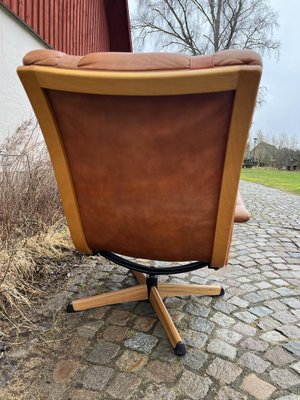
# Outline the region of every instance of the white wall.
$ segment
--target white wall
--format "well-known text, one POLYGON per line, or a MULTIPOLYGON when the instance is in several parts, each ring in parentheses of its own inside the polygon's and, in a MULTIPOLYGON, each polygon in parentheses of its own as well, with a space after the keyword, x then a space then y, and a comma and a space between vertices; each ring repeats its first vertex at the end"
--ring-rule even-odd
POLYGON ((16 72, 16 67, 22 65, 22 57, 29 51, 35 49, 42 49, 47 47, 40 41, 17 20, 0 7, 0 145, 7 135, 14 132, 21 122, 29 118, 33 113, 25 92, 20 82, 16 72))

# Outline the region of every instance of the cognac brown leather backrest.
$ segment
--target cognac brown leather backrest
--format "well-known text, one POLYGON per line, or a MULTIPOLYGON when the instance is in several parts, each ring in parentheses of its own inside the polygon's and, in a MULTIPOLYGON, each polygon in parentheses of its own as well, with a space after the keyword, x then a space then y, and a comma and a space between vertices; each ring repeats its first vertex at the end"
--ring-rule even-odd
POLYGON ((55 170, 71 234, 76 247, 82 251, 108 250, 129 256, 170 261, 200 260, 206 261, 216 268, 226 263, 230 241, 241 166, 261 71, 261 61, 256 53, 248 51, 231 51, 194 57, 177 54, 145 54, 97 53, 79 57, 53 51, 45 50, 28 53, 24 59, 25 67, 19 67, 18 72, 36 113, 46 140, 55 170))

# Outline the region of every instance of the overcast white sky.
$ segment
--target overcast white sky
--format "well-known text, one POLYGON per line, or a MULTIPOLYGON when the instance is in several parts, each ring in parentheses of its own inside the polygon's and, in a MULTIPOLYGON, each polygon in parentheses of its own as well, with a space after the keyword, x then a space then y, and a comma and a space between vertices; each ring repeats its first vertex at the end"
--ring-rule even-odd
POLYGON ((270 3, 274 9, 278 11, 280 27, 277 33, 277 36, 281 42, 280 57, 278 62, 266 55, 263 58, 264 64, 262 84, 268 88, 268 92, 265 104, 255 112, 253 130, 256 131, 261 129, 268 134, 279 134, 284 131, 289 135, 297 135, 298 142, 300 147, 300 42, 300 0, 272 0, 270 3))
MULTIPOLYGON (((280 27, 276 33, 276 38, 280 40, 281 44, 279 61, 277 61, 274 56, 264 55, 263 60, 264 65, 261 85, 267 87, 266 103, 261 107, 256 110, 253 121, 252 134, 254 135, 258 130, 262 130, 266 135, 280 135, 283 131, 289 136, 294 135, 298 138, 298 146, 300 149, 300 0, 271 0, 270 3, 273 9, 278 12, 280 27)), ((129 0, 130 15, 134 13, 136 0, 129 0)))

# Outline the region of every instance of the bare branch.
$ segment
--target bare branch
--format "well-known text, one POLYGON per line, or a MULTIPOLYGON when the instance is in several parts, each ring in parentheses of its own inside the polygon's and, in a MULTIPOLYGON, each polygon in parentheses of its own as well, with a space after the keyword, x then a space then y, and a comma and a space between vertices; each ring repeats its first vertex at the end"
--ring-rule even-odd
POLYGON ((214 52, 224 49, 235 48, 244 48, 269 51, 275 53, 279 50, 279 41, 274 38, 274 33, 278 27, 278 16, 271 8, 266 0, 145 0, 138 0, 137 14, 133 20, 134 43, 139 44, 140 48, 144 48, 151 38, 155 40, 156 49, 174 49, 178 51, 187 51, 193 54, 202 54, 207 51, 214 52))

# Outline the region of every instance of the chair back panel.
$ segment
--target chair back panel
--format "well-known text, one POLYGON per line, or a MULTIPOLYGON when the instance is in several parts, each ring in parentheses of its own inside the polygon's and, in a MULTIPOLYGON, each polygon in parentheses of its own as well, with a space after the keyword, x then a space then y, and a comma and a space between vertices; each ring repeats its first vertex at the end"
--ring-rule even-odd
POLYGON ((210 260, 212 251, 226 148, 235 91, 171 96, 110 96, 46 90, 68 160, 82 222, 89 247, 94 250, 103 249, 136 257, 165 260, 210 260))
POLYGON ((175 54, 150 53, 146 54, 96 53, 83 56, 72 56, 56 51, 41 50, 28 53, 24 58, 25 67, 18 67, 18 73, 36 114, 45 138, 53 164, 72 239, 78 250, 87 253, 102 249, 136 257, 174 261, 200 260, 220 269, 227 263, 241 168, 262 69, 260 56, 249 50, 229 50, 203 56, 186 56, 175 54))

